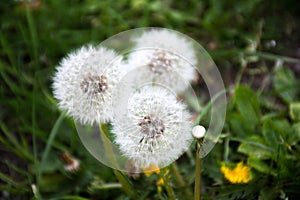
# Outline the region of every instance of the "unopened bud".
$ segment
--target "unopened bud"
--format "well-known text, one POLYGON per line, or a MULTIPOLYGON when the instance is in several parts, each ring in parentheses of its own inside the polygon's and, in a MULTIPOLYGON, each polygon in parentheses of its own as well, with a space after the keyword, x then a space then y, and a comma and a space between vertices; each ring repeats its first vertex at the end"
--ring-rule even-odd
POLYGON ((60 159, 64 165, 65 170, 69 172, 73 172, 77 171, 80 167, 80 164, 78 160, 74 158, 66 152, 64 152, 59 155, 59 157, 60 159))
POLYGON ((195 126, 192 130, 192 133, 194 137, 198 139, 203 138, 206 132, 206 130, 203 126, 199 125, 195 126))

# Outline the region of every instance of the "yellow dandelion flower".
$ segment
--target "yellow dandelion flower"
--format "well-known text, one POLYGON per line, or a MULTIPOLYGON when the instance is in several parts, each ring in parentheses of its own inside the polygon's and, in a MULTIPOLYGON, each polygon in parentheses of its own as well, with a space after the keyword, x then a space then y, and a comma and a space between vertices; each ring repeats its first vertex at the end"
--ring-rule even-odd
POLYGON ((159 174, 160 172, 160 170, 156 165, 152 164, 150 166, 146 167, 142 167, 143 172, 144 172, 147 177, 154 173, 159 174))
POLYGON ((250 175, 250 171, 251 167, 247 165, 244 165, 243 162, 239 162, 236 166, 236 167, 232 169, 228 167, 223 164, 222 163, 221 169, 220 169, 226 179, 230 182, 234 184, 244 183, 248 183, 251 179, 250 175))
POLYGON ((156 182, 158 192, 162 192, 162 186, 164 186, 164 182, 163 178, 160 178, 157 182, 157 184, 156 182))

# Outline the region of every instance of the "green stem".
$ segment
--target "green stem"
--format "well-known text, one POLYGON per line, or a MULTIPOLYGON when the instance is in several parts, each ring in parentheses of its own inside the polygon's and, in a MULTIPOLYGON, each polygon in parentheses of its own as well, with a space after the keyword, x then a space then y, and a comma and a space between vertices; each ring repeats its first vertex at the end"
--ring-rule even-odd
POLYGON ((189 197, 191 196, 191 191, 186 186, 186 184, 182 176, 181 175, 177 165, 176 162, 173 162, 171 165, 171 170, 174 176, 176 182, 179 187, 184 188, 184 194, 189 197))
MULTIPOLYGON (((108 156, 114 167, 118 168, 118 163, 114 155, 112 146, 108 136, 109 135, 108 132, 107 128, 105 124, 101 124, 100 127, 101 135, 104 145, 104 147, 108 156)), ((119 182, 122 186, 122 188, 127 194, 127 195, 133 199, 136 199, 135 191, 131 184, 121 172, 115 169, 113 169, 115 176, 119 182)))
POLYGON ((105 183, 107 184, 94 185, 92 186, 92 190, 97 190, 95 189, 100 190, 106 190, 115 189, 122 188, 122 185, 119 183, 105 183))
POLYGON ((228 161, 229 153, 229 139, 227 138, 225 139, 224 148, 224 159, 223 157, 224 161, 228 161))
MULTIPOLYGON (((37 166, 38 164, 38 160, 37 156, 38 154, 37 150, 36 137, 36 104, 35 102, 37 89, 37 85, 35 79, 34 80, 34 86, 32 95, 34 100, 32 102, 32 113, 31 117, 32 123, 32 143, 33 149, 34 161, 34 165, 37 166)), ((36 199, 40 199, 41 195, 39 193, 40 189, 40 185, 38 184, 36 186, 36 195, 35 193, 36 199)), ((37 170, 35 176, 36 174, 36 181, 39 183, 40 174, 40 170, 37 170)), ((35 73, 35 77, 36 79, 36 74, 35 73)), ((35 192, 34 190, 33 192, 35 192)))
POLYGON ((240 69, 238 73, 236 78, 235 85, 240 85, 240 83, 242 79, 242 77, 246 68, 247 68, 247 64, 243 64, 240 69))
POLYGON ((131 184, 124 176, 121 172, 115 169, 113 169, 113 171, 117 179, 122 186, 122 188, 127 194, 127 195, 133 199, 136 199, 136 196, 135 191, 132 186, 131 184))
POLYGON ((243 53, 247 56, 257 56, 264 59, 276 61, 279 60, 281 60, 285 62, 294 63, 300 63, 300 61, 299 59, 283 56, 269 53, 265 52, 258 51, 254 52, 249 52, 245 50, 241 49, 234 49, 228 50, 221 50, 209 51, 209 54, 214 58, 230 58, 239 56, 242 52, 243 53))
POLYGON ((211 100, 202 110, 198 116, 194 123, 194 125, 199 125, 199 124, 204 116, 207 114, 212 106, 212 105, 216 99, 220 97, 223 93, 226 93, 228 89, 224 89, 226 90, 222 90, 216 93, 215 95, 211 100))
POLYGON ((162 176, 164 183, 165 188, 167 192, 169 198, 167 199, 172 200, 176 200, 175 194, 173 189, 170 184, 170 178, 167 172, 167 169, 165 168, 163 169, 162 170, 162 176))
POLYGON ((26 17, 29 29, 31 43, 32 45, 33 54, 35 67, 37 68, 38 66, 38 37, 37 32, 33 19, 31 11, 28 4, 29 4, 29 2, 28 0, 25 4, 26 8, 26 17))
POLYGON ((201 176, 201 167, 200 150, 200 144, 198 140, 197 142, 196 158, 196 162, 195 177, 195 181, 194 196, 194 200, 200 200, 200 194, 201 192, 200 188, 201 176))
POLYGON ((113 168, 119 168, 118 162, 117 161, 114 155, 113 149, 111 145, 111 143, 109 139, 109 134, 107 128, 105 124, 101 124, 100 126, 101 136, 104 146, 106 153, 107 154, 109 159, 110 159, 110 161, 113 166, 113 168))
POLYGON ((296 58, 294 58, 278 55, 273 54, 265 52, 261 52, 257 51, 258 52, 245 52, 247 55, 252 56, 258 56, 258 57, 270 60, 275 60, 273 61, 281 60, 285 62, 296 63, 300 63, 300 60, 296 58))

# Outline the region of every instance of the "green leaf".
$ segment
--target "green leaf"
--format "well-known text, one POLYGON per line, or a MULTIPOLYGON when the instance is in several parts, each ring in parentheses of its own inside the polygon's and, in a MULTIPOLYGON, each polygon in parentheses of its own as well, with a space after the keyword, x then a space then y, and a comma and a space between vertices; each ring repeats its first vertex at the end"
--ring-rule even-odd
POLYGON ((247 87, 243 86, 240 86, 236 88, 235 93, 235 101, 237 108, 239 112, 247 121, 248 125, 250 125, 254 130, 254 128, 259 122, 260 114, 260 110, 257 95, 253 92, 247 87))
POLYGON ((281 144, 286 143, 284 144, 292 145, 296 144, 299 140, 298 136, 294 132, 293 128, 291 128, 290 123, 285 119, 279 120, 275 120, 269 119, 265 121, 263 125, 263 132, 264 138, 266 142, 269 146, 275 150, 278 149, 278 145, 281 144))
POLYGON ((300 102, 295 102, 297 103, 291 103, 289 106, 289 110, 290 116, 292 119, 292 120, 296 121, 300 121, 300 102))
POLYGON ((278 94, 284 101, 288 103, 292 102, 296 100, 299 86, 295 77, 294 76, 293 72, 288 68, 284 67, 280 67, 275 71, 274 84, 275 89, 278 94))
POLYGON ((249 138, 246 141, 242 142, 238 148, 238 152, 243 153, 254 158, 260 159, 263 160, 267 159, 271 159, 275 151, 274 150, 267 147, 265 145, 263 141, 263 139, 258 136, 253 136, 249 138))
POLYGON ((275 150, 277 150, 280 143, 280 136, 278 132, 276 130, 274 123, 270 120, 266 120, 263 125, 263 135, 266 142, 269 146, 275 150))
POLYGON ((295 124, 293 124, 292 129, 292 133, 290 137, 290 143, 288 144, 292 145, 296 145, 300 140, 300 122, 299 122, 295 124))
POLYGON ((247 161, 249 165, 258 171, 262 173, 269 174, 271 174, 275 176, 276 174, 274 169, 272 168, 267 164, 263 161, 253 157, 249 157, 247 161))
POLYGON ((232 113, 234 114, 229 114, 228 117, 229 123, 233 133, 237 136, 240 137, 246 137, 252 134, 253 134, 253 130, 251 126, 249 125, 247 120, 238 113, 232 113))
POLYGON ((269 200, 278 199, 279 194, 278 189, 279 188, 273 187, 264 187, 266 188, 262 188, 262 191, 261 189, 259 199, 262 200, 269 200))

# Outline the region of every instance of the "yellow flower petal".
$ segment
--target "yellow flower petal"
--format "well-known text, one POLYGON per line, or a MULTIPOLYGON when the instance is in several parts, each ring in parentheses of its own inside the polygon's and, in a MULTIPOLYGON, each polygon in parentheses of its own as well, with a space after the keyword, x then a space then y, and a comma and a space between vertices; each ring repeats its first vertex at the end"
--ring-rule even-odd
POLYGON ((146 167, 142 167, 143 172, 144 172, 147 177, 154 173, 159 174, 160 172, 160 170, 156 165, 152 164, 150 166, 146 167))
POLYGON ((236 167, 232 169, 228 167, 223 164, 220 169, 220 170, 223 174, 226 179, 230 182, 234 184, 244 183, 248 183, 251 179, 250 174, 251 167, 247 165, 244 165, 243 162, 239 162, 236 166, 236 167))
POLYGON ((162 192, 162 186, 164 186, 164 182, 163 178, 161 178, 157 181, 156 186, 157 184, 157 190, 160 192, 162 192))

